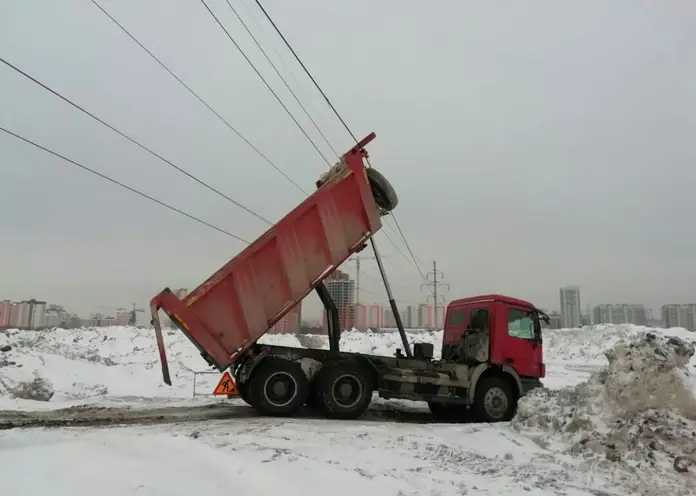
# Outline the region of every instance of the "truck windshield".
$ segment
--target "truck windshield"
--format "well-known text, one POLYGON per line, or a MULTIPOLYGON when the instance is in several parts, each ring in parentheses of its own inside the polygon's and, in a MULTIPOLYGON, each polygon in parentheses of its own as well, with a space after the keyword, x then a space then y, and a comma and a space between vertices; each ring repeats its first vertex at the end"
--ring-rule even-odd
POLYGON ((508 310, 508 335, 521 339, 531 340, 534 339, 534 315, 528 311, 513 309, 508 310))

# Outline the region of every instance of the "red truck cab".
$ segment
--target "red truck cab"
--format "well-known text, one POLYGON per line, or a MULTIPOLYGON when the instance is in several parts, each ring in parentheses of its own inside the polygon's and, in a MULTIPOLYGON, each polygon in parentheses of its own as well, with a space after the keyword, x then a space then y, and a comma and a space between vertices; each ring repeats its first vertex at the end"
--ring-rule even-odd
POLYGON ((521 380, 537 381, 545 376, 545 366, 543 362, 543 350, 540 320, 547 320, 548 316, 528 301, 496 294, 464 298, 452 301, 447 308, 443 335, 442 360, 487 363, 496 366, 512 369, 521 380))

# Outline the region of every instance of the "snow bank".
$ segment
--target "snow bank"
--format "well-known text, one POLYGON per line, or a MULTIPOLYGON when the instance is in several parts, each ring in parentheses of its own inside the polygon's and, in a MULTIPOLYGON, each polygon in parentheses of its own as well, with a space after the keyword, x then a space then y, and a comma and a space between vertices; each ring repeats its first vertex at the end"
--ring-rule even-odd
MULTIPOLYGON (((173 383, 172 387, 162 384, 159 359, 152 329, 133 327, 111 327, 107 328, 57 329, 43 331, 26 331, 14 330, 0 331, 0 350, 9 345, 9 351, 0 351, 0 403, 5 402, 5 408, 24 408, 13 391, 24 390, 38 378, 45 384, 52 384, 54 393, 50 398, 50 404, 72 404, 89 402, 128 401, 192 401, 194 371, 211 371, 188 339, 179 330, 164 330, 164 336, 173 383)), ((545 360, 548 366, 548 383, 555 388, 577 383, 589 376, 590 372, 607 362, 602 353, 621 339, 646 333, 645 329, 632 326, 597 326, 576 330, 545 331, 545 360), (588 362, 595 368, 588 369, 588 362)), ((348 351, 390 356, 403 345, 397 332, 362 332, 353 330, 342 334, 341 348, 348 351)), ((267 334, 261 339, 262 343, 299 347, 328 348, 327 336, 313 335, 267 334)), ((423 342, 433 343, 436 358, 441 349, 442 332, 408 332, 410 343, 423 342)), ((217 382, 217 375, 197 376, 196 392, 214 388, 205 381, 217 382)), ((42 405, 33 400, 26 408, 38 408, 42 405)), ((668 330, 674 335, 689 334, 682 330, 668 330)))
MULTIPOLYGON (((650 488, 641 486, 645 481, 644 473, 646 469, 650 479, 664 477, 667 484, 670 478, 663 474, 684 470, 693 461, 694 466, 692 470, 696 472, 696 367, 694 335, 684 337, 668 336, 658 332, 643 332, 619 342, 605 354, 609 363, 586 381, 574 386, 554 391, 543 389, 533 391, 522 399, 512 425, 517 430, 537 430, 547 433, 544 442, 565 441, 569 452, 600 459, 606 464, 621 463, 631 468, 635 478, 634 489, 641 494, 652 494, 650 488)), ((696 490, 696 473, 694 473, 689 486, 690 490, 696 490)))

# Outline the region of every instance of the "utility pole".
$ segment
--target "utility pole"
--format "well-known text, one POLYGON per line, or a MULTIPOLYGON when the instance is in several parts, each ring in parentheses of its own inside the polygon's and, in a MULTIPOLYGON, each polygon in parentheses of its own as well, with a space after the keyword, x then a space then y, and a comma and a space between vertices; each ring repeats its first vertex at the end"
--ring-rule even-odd
MULTIPOLYGON (((376 260, 376 257, 361 257, 360 255, 356 255, 354 260, 356 263, 356 300, 355 304, 358 305, 360 304, 360 282, 361 264, 361 260, 376 260)), ((388 256, 382 256, 382 259, 390 257, 388 256)))
POLYGON ((432 288, 433 310, 433 321, 435 330, 439 330, 438 323, 437 306, 440 302, 440 297, 444 304, 444 295, 441 294, 438 299, 438 288, 442 287, 448 290, 450 289, 449 284, 441 282, 445 275, 437 269, 436 261, 433 261, 433 266, 432 271, 426 273, 426 277, 427 283, 421 284, 421 289, 424 287, 432 288))

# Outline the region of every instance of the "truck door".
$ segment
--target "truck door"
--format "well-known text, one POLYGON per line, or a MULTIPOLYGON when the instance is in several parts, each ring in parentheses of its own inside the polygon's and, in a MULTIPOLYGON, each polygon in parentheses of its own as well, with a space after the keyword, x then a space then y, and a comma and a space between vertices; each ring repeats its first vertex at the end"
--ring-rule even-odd
POLYGON ((447 360, 451 359, 458 348, 460 344, 461 337, 465 332, 467 327, 468 321, 467 311, 465 307, 448 307, 443 334, 442 359, 447 360))
POLYGON ((520 376, 537 378, 542 376, 542 345, 534 339, 535 314, 527 308, 510 305, 501 305, 501 314, 507 314, 507 319, 501 315, 502 325, 495 344, 496 349, 493 355, 501 364, 510 365, 520 376))
POLYGON ((467 362, 481 363, 489 361, 492 341, 492 330, 494 325, 492 308, 493 303, 492 300, 474 302, 468 307, 469 316, 463 344, 464 346, 464 357, 467 362))

